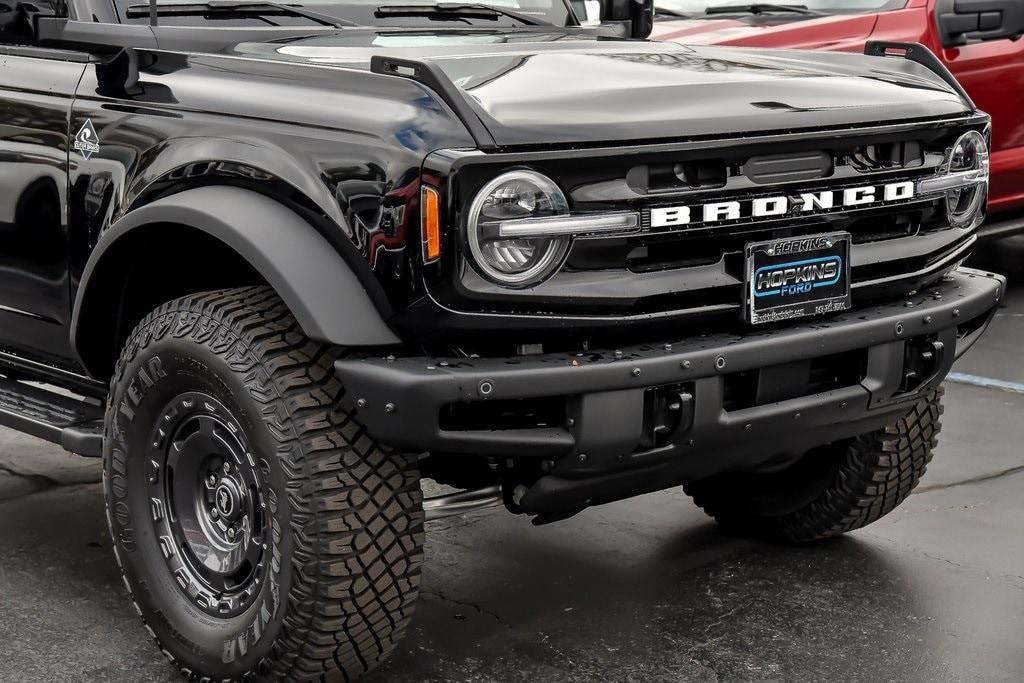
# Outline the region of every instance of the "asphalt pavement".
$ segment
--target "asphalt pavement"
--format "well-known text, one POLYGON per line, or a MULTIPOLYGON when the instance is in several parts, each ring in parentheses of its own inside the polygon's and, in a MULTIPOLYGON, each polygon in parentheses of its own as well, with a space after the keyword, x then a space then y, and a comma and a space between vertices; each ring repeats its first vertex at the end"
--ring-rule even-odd
MULTIPOLYGON (((791 548, 723 536, 680 490, 662 492, 587 511, 571 520, 539 529, 498 509, 429 524, 422 599, 407 640, 372 681, 668 681, 797 680, 1022 681, 1024 672, 1024 238, 993 244, 979 262, 1010 277, 1010 295, 988 334, 959 365, 947 388, 944 427, 933 463, 917 492, 899 509, 871 527, 814 547, 791 548)), ((0 681, 174 681, 179 679, 144 632, 128 603, 113 560, 103 517, 98 465, 27 437, 0 429, 0 681)))

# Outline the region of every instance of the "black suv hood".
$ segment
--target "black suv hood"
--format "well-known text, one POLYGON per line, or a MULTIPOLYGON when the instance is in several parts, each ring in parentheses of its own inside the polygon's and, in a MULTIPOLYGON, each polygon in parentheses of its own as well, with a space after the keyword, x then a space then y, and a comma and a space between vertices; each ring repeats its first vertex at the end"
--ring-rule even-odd
POLYGON ((274 44, 244 44, 236 47, 238 53, 303 63, 367 69, 372 55, 434 62, 464 94, 499 146, 597 143, 627 140, 650 140, 842 126, 953 115, 968 111, 968 105, 939 78, 921 65, 898 58, 870 58, 852 54, 715 47, 688 47, 675 44, 607 39, 576 33, 432 33, 348 31, 274 44))

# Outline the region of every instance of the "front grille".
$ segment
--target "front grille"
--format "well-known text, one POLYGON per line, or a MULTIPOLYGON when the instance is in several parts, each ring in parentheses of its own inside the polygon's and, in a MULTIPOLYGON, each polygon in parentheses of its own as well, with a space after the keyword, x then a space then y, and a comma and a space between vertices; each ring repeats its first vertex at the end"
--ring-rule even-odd
POLYGON ((812 181, 829 177, 834 169, 835 163, 832 155, 825 151, 813 150, 800 153, 757 156, 751 157, 741 168, 742 174, 754 183, 764 185, 775 185, 783 183, 812 181))
MULTIPOLYGON (((742 257, 744 246, 748 243, 786 237, 795 237, 839 231, 850 232, 855 245, 914 236, 923 231, 932 231, 946 227, 943 203, 937 199, 928 199, 890 208, 885 207, 820 215, 803 220, 786 219, 692 231, 680 231, 659 234, 653 231, 627 240, 624 264, 630 271, 639 272, 707 265, 742 257)), ((607 245, 597 245, 598 239, 580 243, 570 259, 570 267, 577 258, 588 260, 591 246, 604 251, 607 259, 607 245)), ((649 213, 645 213, 645 228, 649 227, 649 213)))
POLYGON ((776 139, 745 145, 739 140, 659 146, 653 150, 580 158, 569 152, 560 157, 553 152, 532 160, 526 152, 518 164, 508 157, 475 159, 459 169, 453 205, 466 207, 483 184, 511 166, 526 166, 557 180, 577 213, 634 209, 641 214, 641 232, 625 236, 575 239, 562 269, 545 283, 515 292, 489 283, 470 267, 453 268, 450 282, 431 287, 434 298, 450 308, 463 311, 548 316, 613 317, 739 315, 743 299, 744 248, 748 243, 842 231, 851 233, 854 304, 924 284, 965 256, 973 238, 968 232, 948 227, 943 200, 917 196, 854 207, 843 201, 834 209, 818 206, 806 213, 792 205, 785 215, 751 218, 754 198, 786 197, 791 201, 807 193, 838 192, 859 187, 911 183, 939 172, 949 146, 969 128, 984 130, 986 119, 952 120, 822 134, 817 140, 809 134, 778 135, 776 139), (744 207, 737 220, 692 220, 684 224, 651 217, 651 210, 725 202, 740 201, 744 207))
POLYGON ((926 140, 911 137, 854 144, 822 143, 796 151, 774 154, 754 154, 739 150, 717 157, 668 160, 655 163, 637 164, 628 169, 624 177, 631 189, 638 194, 653 196, 660 194, 695 192, 716 189, 728 192, 813 182, 826 179, 836 182, 856 182, 877 173, 906 173, 917 174, 934 172, 944 160, 946 140, 926 140))

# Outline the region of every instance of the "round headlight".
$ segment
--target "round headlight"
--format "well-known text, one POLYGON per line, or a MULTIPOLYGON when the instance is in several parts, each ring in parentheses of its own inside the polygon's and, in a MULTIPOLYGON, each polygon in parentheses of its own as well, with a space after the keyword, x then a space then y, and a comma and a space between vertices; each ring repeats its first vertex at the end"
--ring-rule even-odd
POLYGON ((989 170, 989 150, 984 136, 976 131, 971 131, 961 136, 950 150, 945 170, 946 174, 965 174, 971 176, 976 181, 946 192, 946 203, 948 220, 953 227, 964 228, 973 228, 982 218, 987 201, 989 170))
POLYGON ((476 265, 488 279, 505 286, 520 287, 535 284, 546 278, 559 267, 568 249, 570 238, 566 236, 534 237, 510 237, 501 235, 500 225, 513 221, 568 215, 569 209, 566 197, 555 183, 541 174, 524 169, 505 173, 485 185, 470 205, 467 224, 467 242, 476 265))

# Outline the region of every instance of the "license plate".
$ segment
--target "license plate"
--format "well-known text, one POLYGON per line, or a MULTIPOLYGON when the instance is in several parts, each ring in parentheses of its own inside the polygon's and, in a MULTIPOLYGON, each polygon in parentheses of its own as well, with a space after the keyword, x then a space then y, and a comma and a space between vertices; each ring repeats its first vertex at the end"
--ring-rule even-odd
POLYGON ((849 254, 850 250, 850 233, 841 232, 806 237, 778 239, 746 245, 746 317, 751 324, 761 324, 846 310, 851 307, 849 254))

